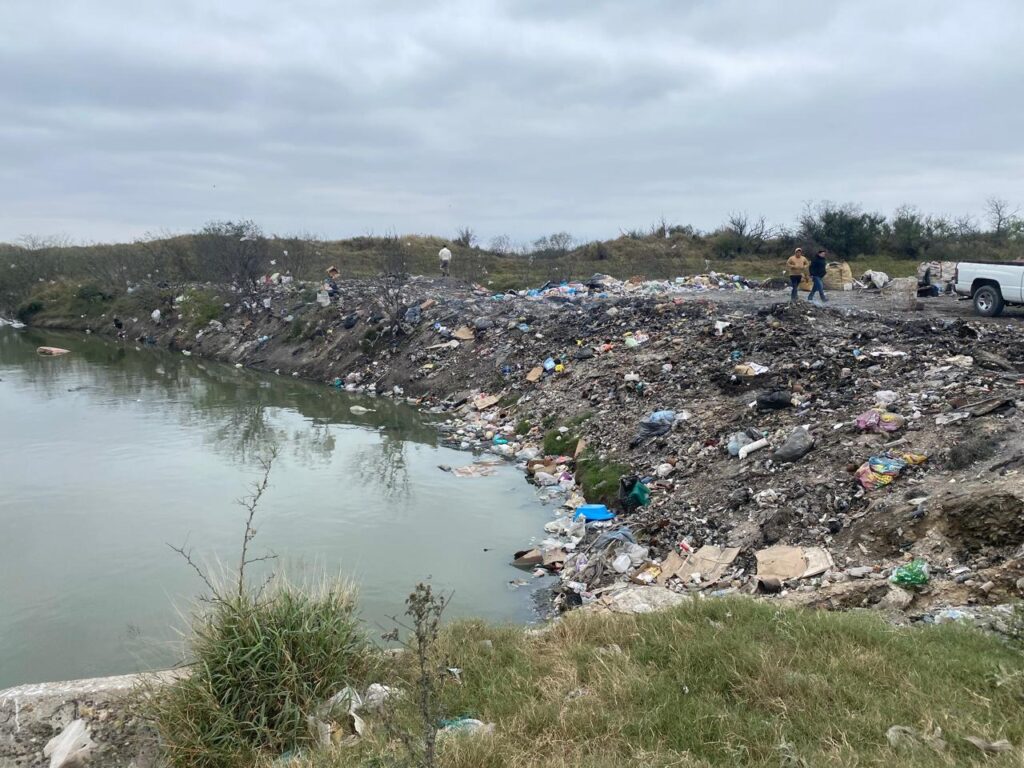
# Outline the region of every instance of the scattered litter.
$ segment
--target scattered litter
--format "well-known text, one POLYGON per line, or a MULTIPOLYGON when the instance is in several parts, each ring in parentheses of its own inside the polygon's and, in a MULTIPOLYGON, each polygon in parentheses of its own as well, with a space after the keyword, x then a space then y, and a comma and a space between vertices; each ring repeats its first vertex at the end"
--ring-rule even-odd
POLYGON ((922 560, 916 560, 895 569, 890 579, 895 584, 902 587, 912 587, 923 586, 928 583, 930 576, 928 566, 926 562, 922 560))
POLYGON ((693 553, 678 554, 675 550, 669 553, 662 564, 658 583, 663 585, 673 576, 685 583, 692 583, 694 575, 699 576, 695 583, 705 586, 715 583, 724 576, 740 552, 739 548, 723 548, 709 545, 705 545, 693 553))
POLYGON ((991 741, 975 736, 968 736, 963 739, 986 754, 997 754, 1011 751, 1013 747, 1012 743, 1005 739, 1001 739, 997 741, 991 741))
POLYGON ((821 574, 833 566, 833 559, 828 551, 820 547, 801 547, 781 545, 776 545, 756 552, 757 572, 758 577, 773 577, 783 580, 810 578, 821 574))
POLYGON ((90 737, 90 730, 84 719, 78 719, 69 723, 60 733, 49 740, 43 748, 43 755, 50 759, 49 768, 68 768, 86 763, 94 743, 90 737))
POLYGON ((747 362, 735 366, 734 371, 738 375, 748 377, 756 377, 768 373, 770 370, 768 366, 763 365, 753 362, 747 362))
POLYGON ((576 510, 576 517, 589 521, 605 521, 613 519, 616 515, 603 504, 586 504, 579 506, 576 510))
POLYGON ((905 426, 906 420, 902 415, 892 413, 880 408, 875 408, 858 415, 855 421, 855 425, 859 430, 879 433, 884 432, 893 432, 897 431, 905 426))
POLYGON ((438 737, 457 735, 476 736, 490 736, 494 734, 496 726, 492 723, 485 723, 477 719, 466 717, 462 717, 449 720, 442 720, 441 727, 438 733, 438 737))
POLYGON ((856 472, 855 477, 866 490, 874 490, 888 485, 894 481, 907 466, 922 464, 927 461, 927 457, 919 454, 890 451, 883 455, 870 457, 856 472))
POLYGON ((773 454, 773 460, 779 462, 795 462, 811 451, 816 442, 806 427, 797 427, 773 454))
POLYGON ((479 394, 473 401, 473 406, 478 410, 485 410, 493 406, 499 402, 501 396, 493 395, 479 394))
POLYGON ((471 464, 465 466, 452 468, 451 473, 456 477, 463 478, 492 476, 497 472, 496 467, 485 464, 471 464))

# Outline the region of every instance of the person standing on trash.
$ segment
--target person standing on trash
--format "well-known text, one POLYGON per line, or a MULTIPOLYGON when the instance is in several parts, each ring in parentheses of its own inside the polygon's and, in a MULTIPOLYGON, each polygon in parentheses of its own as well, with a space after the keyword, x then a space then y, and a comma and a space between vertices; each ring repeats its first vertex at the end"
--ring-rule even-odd
POLYGON ((440 265, 440 269, 442 276, 447 277, 450 275, 450 265, 452 254, 446 243, 440 250, 438 254, 440 265))
POLYGON ((808 301, 813 301, 814 293, 818 293, 823 301, 827 303, 828 299, 825 293, 823 281, 827 272, 827 252, 824 250, 819 250, 811 262, 809 270, 813 285, 808 297, 808 301))
POLYGON ((791 285, 791 302, 796 302, 798 299, 798 292, 799 286, 810 264, 803 254, 802 248, 797 247, 787 262, 787 267, 791 285))
POLYGON ((339 271, 335 266, 331 266, 326 270, 327 274, 327 278, 324 282, 324 288, 328 294, 328 298, 333 299, 339 296, 340 290, 337 281, 340 275, 339 271))

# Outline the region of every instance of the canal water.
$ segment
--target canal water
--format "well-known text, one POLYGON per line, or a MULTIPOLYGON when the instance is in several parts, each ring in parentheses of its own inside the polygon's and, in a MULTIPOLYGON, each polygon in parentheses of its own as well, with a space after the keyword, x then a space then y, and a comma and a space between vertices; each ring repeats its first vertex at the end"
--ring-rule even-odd
POLYGON ((371 632, 390 630, 412 585, 424 579, 453 594, 450 616, 471 615, 497 621, 529 621, 533 616, 531 589, 513 584, 524 575, 509 565, 510 554, 535 537, 549 517, 517 470, 503 465, 492 476, 459 478, 437 467, 471 464, 473 456, 438 446, 434 428, 414 409, 388 401, 356 399, 327 387, 93 337, 0 327, 0 687, 22 683, 114 674, 164 667, 182 659, 183 616, 204 585, 169 545, 185 546, 201 563, 236 562, 244 526, 244 511, 236 502, 260 475, 259 460, 276 447, 269 487, 257 512, 253 554, 277 554, 271 566, 301 580, 322 572, 352 580, 358 587, 362 612, 371 632), (50 359, 35 354, 40 344, 70 348, 70 354, 50 359), (359 417, 350 412, 352 404, 375 409, 359 417))

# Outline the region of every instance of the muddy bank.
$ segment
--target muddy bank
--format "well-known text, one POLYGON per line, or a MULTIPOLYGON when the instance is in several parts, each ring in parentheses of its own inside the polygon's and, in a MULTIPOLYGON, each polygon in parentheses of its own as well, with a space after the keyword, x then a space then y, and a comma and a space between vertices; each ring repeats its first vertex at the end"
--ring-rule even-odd
POLYGON ((138 716, 134 702, 142 687, 174 681, 176 673, 168 672, 24 685, 0 691, 0 765, 12 768, 27 768, 50 764, 52 756, 67 753, 66 766, 94 765, 115 768, 147 768, 158 765, 158 747, 156 735, 138 716), (65 744, 60 735, 73 735, 77 730, 79 738, 65 744))

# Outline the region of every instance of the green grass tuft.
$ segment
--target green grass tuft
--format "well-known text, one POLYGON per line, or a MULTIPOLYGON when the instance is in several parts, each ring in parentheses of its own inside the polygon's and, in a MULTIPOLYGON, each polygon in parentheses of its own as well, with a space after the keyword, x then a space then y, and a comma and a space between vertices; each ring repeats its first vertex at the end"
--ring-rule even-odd
POLYGON ((199 330, 207 325, 213 320, 219 320, 224 312, 224 298, 219 294, 210 290, 194 288, 187 290, 180 305, 180 311, 184 321, 188 328, 193 331, 199 330))
POLYGON ((327 585, 309 592, 285 584, 260 598, 251 593, 216 600, 195 618, 190 641, 191 675, 146 697, 148 714, 157 729, 168 765, 195 768, 213 768, 254 764, 260 756, 273 756, 311 744, 314 736, 306 720, 324 701, 347 685, 359 686, 365 682, 374 657, 358 620, 352 591, 341 585, 327 585))
POLYGON ((579 441, 579 436, 570 431, 563 433, 557 428, 548 430, 544 435, 542 447, 545 455, 563 455, 572 456, 579 441))
POLYGON ((586 450, 576 463, 576 480, 588 502, 610 504, 617 497, 619 478, 630 473, 630 467, 623 463, 602 459, 592 452, 586 450))

